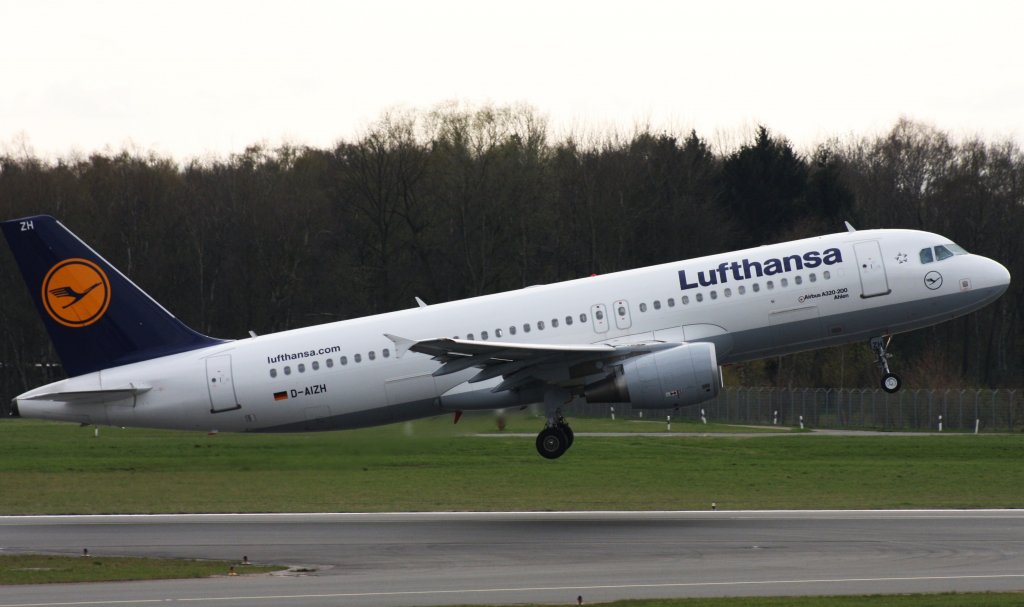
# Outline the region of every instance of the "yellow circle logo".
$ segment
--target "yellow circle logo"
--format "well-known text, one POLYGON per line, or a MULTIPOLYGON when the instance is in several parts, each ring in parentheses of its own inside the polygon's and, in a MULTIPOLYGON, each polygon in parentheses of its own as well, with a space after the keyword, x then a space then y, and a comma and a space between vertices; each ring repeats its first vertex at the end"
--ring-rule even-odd
POLYGON ((43 281, 42 288, 42 301, 47 312, 52 319, 66 327, 83 327, 91 325, 102 317, 107 309, 110 299, 110 286, 106 274, 94 263, 84 259, 75 258, 62 261, 49 270, 43 281))

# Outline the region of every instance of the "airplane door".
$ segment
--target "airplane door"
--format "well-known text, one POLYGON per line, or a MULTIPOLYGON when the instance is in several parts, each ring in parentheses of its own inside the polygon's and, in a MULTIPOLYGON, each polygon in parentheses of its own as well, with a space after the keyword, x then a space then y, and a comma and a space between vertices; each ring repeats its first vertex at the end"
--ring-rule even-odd
POLYGON ((878 241, 866 241, 854 244, 862 288, 862 298, 866 298, 885 295, 891 292, 888 286, 886 274, 878 241))
POLYGON ((628 301, 624 300, 619 300, 613 303, 616 325, 618 329, 629 329, 631 325, 630 311, 628 301))
POLYGON ((606 311, 606 306, 603 304, 596 304, 591 306, 591 314, 594 330, 598 333, 606 333, 609 329, 609 324, 606 311))
POLYGON ((207 382, 211 404, 211 413, 215 413, 240 409, 234 389, 230 355, 212 356, 206 359, 207 375, 207 382))

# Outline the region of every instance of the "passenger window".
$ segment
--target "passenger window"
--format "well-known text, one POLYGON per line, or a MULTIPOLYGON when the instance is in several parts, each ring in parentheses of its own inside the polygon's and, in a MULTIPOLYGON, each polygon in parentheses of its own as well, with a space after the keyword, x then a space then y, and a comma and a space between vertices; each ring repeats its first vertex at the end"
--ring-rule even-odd
POLYGON ((503 334, 502 330, 499 328, 495 330, 495 337, 497 338, 501 338, 503 334))
POLYGON ((385 348, 384 350, 383 348, 382 354, 384 358, 388 358, 390 354, 389 351, 389 349, 385 348))
POLYGON ((716 290, 712 290, 711 292, 710 290, 710 296, 712 300, 718 299, 717 298, 717 292, 716 290))
POLYGON ((655 300, 653 303, 653 307, 655 310, 659 310, 661 309, 661 305, 660 300, 655 300))
POLYGON ((675 306, 675 302, 674 298, 669 298, 668 297, 667 302, 668 307, 673 307, 675 306))
POLYGON ((482 331, 481 334, 481 340, 488 340, 488 332, 486 331, 482 331))
POLYGON ((936 260, 939 261, 946 259, 955 255, 945 247, 940 245, 935 247, 936 260))
POLYGON ((573 324, 573 319, 571 315, 565 317, 565 322, 567 326, 569 326, 573 324))
POLYGON ((301 363, 297 365, 297 369, 299 373, 304 373, 305 371, 305 365, 302 363, 301 363))
POLYGON ((345 364, 346 366, 348 361, 346 356, 341 356, 340 359, 340 364, 344 366, 345 364))
POLYGON ((755 283, 752 285, 752 289, 755 293, 760 291, 760 287, 759 283, 755 283))
POLYGON ((625 317, 626 315, 626 311, 624 306, 620 306, 617 308, 617 312, 620 317, 625 317))
POLYGON ((595 311, 595 316, 598 321, 604 320, 604 316, 603 311, 599 310, 595 311))
POLYGON ((517 331, 517 328, 514 326, 510 326, 509 329, 509 334, 512 335, 516 335, 517 331))
POLYGON ((799 276, 795 276, 794 279, 795 284, 799 285, 802 284, 802 277, 798 275, 799 276))
POLYGON ((544 330, 545 326, 544 321, 538 321, 537 326, 539 331, 540 330, 544 330))
POLYGON ((334 363, 333 359, 330 359, 330 358, 325 361, 326 365, 326 367, 331 368, 333 368, 334 364, 334 363))
POLYGON ((697 293, 695 297, 696 301, 698 302, 702 302, 703 300, 703 294, 701 293, 697 293))
POLYGON ((682 296, 681 298, 681 302, 683 305, 687 305, 689 303, 689 299, 688 296, 682 296))
POLYGON ((272 378, 276 378, 277 376, 277 370, 273 368, 269 371, 271 379, 272 378))
POLYGON ((289 375, 291 374, 291 370, 290 366, 285 366, 283 369, 285 375, 289 375))
POLYGON ((933 262, 934 260, 931 248, 926 248, 921 250, 919 254, 920 260, 922 264, 927 264, 933 262))
POLYGON ((782 278, 780 281, 780 287, 784 288, 788 286, 788 279, 786 278, 782 278))
POLYGON ((361 354, 358 353, 354 355, 354 362, 359 363, 361 362, 362 358, 361 359, 361 354))
POLYGON ((831 276, 830 271, 826 270, 824 271, 823 272, 823 279, 827 280, 831 278, 831 276))
POLYGON ((641 303, 640 302, 639 307, 640 312, 645 312, 647 311, 647 307, 646 303, 641 303))
POLYGON ((470 333, 468 334, 467 335, 467 340, 472 341, 474 341, 474 334, 470 333))
POLYGON ((314 361, 311 365, 313 371, 319 370, 319 363, 318 361, 314 361))
POLYGON ((741 295, 745 294, 745 286, 741 285, 738 288, 738 294, 741 295))
POLYGON ((523 329, 525 333, 529 333, 531 330, 531 325, 528 323, 524 323, 523 328, 523 329))
POLYGON ((375 351, 371 351, 368 353, 368 357, 370 361, 375 360, 376 356, 375 351))
POLYGON ((580 322, 584 323, 587 321, 587 317, 585 313, 581 313, 579 316, 580 320, 580 322))
POLYGON ((766 286, 768 290, 772 290, 774 288, 774 284, 773 281, 769 280, 767 281, 766 282, 766 286))
POLYGON ((723 292, 725 297, 731 297, 731 289, 729 288, 725 288, 723 292))
POLYGON ((816 275, 815 273, 811 273, 809 276, 809 281, 813 283, 816 282, 816 275))
POLYGON ((557 318, 551 320, 551 324, 552 328, 556 328, 559 326, 559 322, 557 318))

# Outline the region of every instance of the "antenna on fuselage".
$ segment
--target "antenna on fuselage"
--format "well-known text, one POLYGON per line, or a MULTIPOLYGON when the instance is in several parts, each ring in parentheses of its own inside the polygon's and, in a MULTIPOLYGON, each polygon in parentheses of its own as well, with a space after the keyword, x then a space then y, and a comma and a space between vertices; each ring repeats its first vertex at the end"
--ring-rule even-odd
POLYGON ((844 223, 849 233, 850 232, 855 232, 856 230, 848 221, 844 221, 844 223))

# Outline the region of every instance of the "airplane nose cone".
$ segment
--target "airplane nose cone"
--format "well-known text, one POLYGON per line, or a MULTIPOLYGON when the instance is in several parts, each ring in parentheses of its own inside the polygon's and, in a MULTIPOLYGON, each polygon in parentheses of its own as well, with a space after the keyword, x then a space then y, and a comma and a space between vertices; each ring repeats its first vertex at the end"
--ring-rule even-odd
POLYGON ((1004 291, 1008 288, 1011 280, 1010 274, 1007 268, 998 262, 990 259, 991 264, 990 274, 991 273, 994 286, 1002 286, 1004 291))

